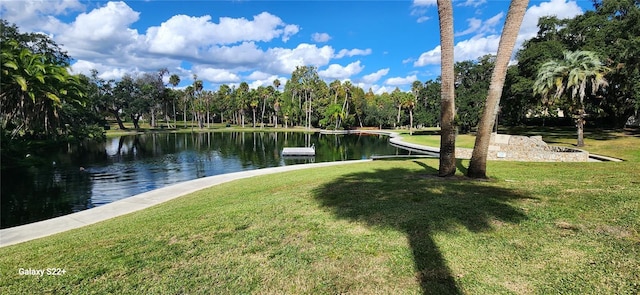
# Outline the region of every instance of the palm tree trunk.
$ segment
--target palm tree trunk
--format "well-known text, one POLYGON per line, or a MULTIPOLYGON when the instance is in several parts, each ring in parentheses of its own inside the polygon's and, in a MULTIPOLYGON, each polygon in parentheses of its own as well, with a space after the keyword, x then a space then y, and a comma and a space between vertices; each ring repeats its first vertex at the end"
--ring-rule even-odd
POLYGON ((455 139, 456 134, 454 120, 455 116, 454 53, 454 38, 452 1, 442 0, 437 0, 438 12, 440 28, 441 51, 441 138, 439 160, 439 169, 438 176, 445 177, 452 176, 456 173, 455 158, 455 139))
POLYGON ((409 110, 410 120, 410 125, 409 127, 410 133, 411 136, 413 132, 413 111, 411 107, 409 110))
POLYGON ((513 0, 510 5, 500 41, 495 64, 485 107, 479 123, 474 147, 468 170, 466 175, 473 178, 487 178, 486 171, 486 165, 490 140, 492 131, 499 108, 499 104, 507 72, 508 66, 522 21, 528 5, 529 0, 513 0))
POLYGON ((187 126, 186 111, 186 103, 185 101, 185 105, 183 109, 183 114, 184 128, 188 127, 187 126))
POLYGON ((256 126, 256 108, 254 107, 252 108, 253 116, 252 124, 253 126, 251 127, 255 128, 256 126))
POLYGON ((585 112, 584 108, 580 108, 578 116, 576 120, 577 130, 577 137, 578 135, 577 142, 577 147, 583 147, 584 145, 584 134, 585 112))
POLYGON ((264 115, 266 107, 266 98, 264 98, 263 101, 262 109, 261 114, 261 128, 265 127, 264 126, 264 115))

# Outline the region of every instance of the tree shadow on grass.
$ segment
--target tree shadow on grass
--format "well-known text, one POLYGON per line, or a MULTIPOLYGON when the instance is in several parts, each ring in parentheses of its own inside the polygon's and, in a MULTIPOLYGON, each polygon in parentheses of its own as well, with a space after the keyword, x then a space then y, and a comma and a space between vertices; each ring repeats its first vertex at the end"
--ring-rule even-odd
POLYGON ((509 223, 517 223, 527 218, 525 213, 511 204, 518 200, 531 198, 513 191, 497 187, 488 182, 475 181, 460 177, 442 179, 437 176, 437 169, 419 161, 413 161, 425 169, 412 170, 401 168, 394 168, 346 175, 319 188, 314 193, 322 205, 332 209, 338 217, 365 223, 371 226, 391 227, 406 233, 413 253, 416 276, 424 294, 463 294, 456 282, 456 277, 450 270, 433 237, 435 233, 454 231, 462 226, 472 232, 480 232, 492 230, 492 224, 509 223))

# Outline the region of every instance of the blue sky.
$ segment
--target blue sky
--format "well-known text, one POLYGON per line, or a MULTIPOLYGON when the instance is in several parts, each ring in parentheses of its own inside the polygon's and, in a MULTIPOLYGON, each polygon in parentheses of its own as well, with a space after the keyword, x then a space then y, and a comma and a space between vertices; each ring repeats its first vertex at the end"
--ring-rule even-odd
MULTIPOLYGON (((413 81, 435 79, 439 74, 439 32, 436 0, 392 1, 213 1, 198 0, 186 1, 89 1, 67 0, 28 1, 3 0, 0 4, 1 18, 18 25, 23 32, 42 32, 49 35, 73 57, 73 72, 87 74, 94 68, 106 79, 119 79, 125 73, 135 74, 165 68, 181 77, 183 87, 191 83, 194 74, 204 81, 206 88, 216 90, 220 84, 236 85, 245 80, 252 88, 271 84, 274 79, 280 79, 284 84, 297 64, 317 66, 319 75, 326 81, 348 80, 366 90, 371 89, 376 93, 389 92, 396 88, 408 90, 413 81)), ((484 54, 495 54, 510 1, 494 0, 454 0, 455 60, 475 60, 484 54)), ((518 45, 535 35, 538 17, 554 14, 561 18, 572 17, 592 8, 592 1, 548 0, 530 2, 520 33, 518 45)))

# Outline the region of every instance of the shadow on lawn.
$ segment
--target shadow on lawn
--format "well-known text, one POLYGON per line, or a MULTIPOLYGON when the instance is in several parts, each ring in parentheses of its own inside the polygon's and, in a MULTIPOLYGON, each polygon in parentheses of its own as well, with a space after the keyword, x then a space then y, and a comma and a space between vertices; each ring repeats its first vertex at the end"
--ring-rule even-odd
POLYGON ((416 275, 424 294, 463 294, 456 283, 456 274, 452 273, 432 237, 437 232, 454 231, 461 226, 473 232, 491 231, 494 225, 504 223, 517 223, 527 218, 523 211, 510 204, 516 200, 530 198, 509 190, 493 186, 489 183, 461 178, 452 178, 444 179, 437 177, 437 168, 433 168, 422 162, 413 161, 425 169, 416 171, 398 168, 347 175, 321 187, 315 192, 316 198, 325 206, 332 209, 338 217, 364 222, 372 226, 394 227, 406 234, 413 252, 416 275))

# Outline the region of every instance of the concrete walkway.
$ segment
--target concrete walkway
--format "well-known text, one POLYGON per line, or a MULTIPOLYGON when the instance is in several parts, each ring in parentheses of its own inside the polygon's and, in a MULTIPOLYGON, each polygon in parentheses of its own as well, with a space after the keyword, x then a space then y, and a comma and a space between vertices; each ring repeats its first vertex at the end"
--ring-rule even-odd
POLYGON ((351 161, 328 162, 308 164, 284 166, 231 173, 201 178, 172 185, 126 198, 106 205, 42 221, 0 230, 0 247, 12 245, 78 228, 137 211, 210 187, 231 181, 256 176, 321 167, 345 165, 354 163, 372 161, 370 160, 355 160, 351 161))

